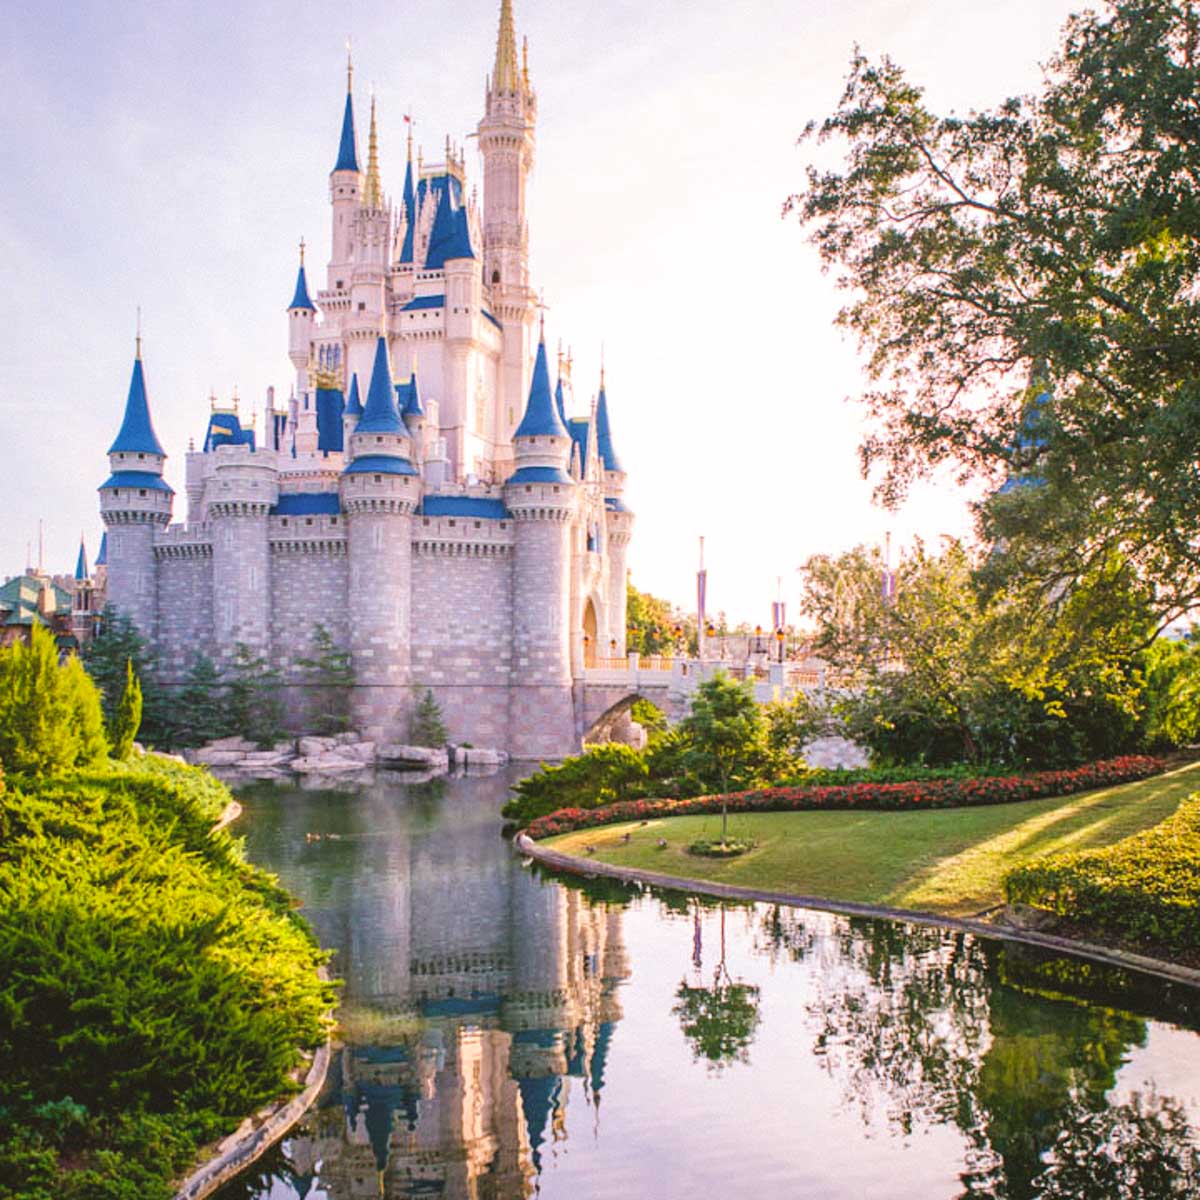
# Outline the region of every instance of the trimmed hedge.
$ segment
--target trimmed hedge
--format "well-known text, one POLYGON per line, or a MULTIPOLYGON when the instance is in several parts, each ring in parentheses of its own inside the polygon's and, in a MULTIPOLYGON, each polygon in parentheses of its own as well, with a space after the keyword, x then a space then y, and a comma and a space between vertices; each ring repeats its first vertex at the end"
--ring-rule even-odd
POLYGON ((1200 793, 1185 800, 1174 814, 1161 823, 1103 849, 1067 853, 1017 867, 1007 874, 1005 884, 1008 902, 1027 904, 1081 923, 1106 935, 1130 942, 1144 942, 1177 950, 1200 951, 1200 793))
POLYGON ((712 795, 683 799, 647 799, 619 802, 593 809, 565 808, 531 822, 525 832, 536 840, 591 827, 664 817, 718 813, 726 802, 729 813, 748 812, 828 810, 915 810, 1000 804, 1085 791, 1135 781, 1163 771, 1165 762, 1149 756, 1126 756, 1069 769, 1008 776, 945 779, 896 783, 864 783, 844 785, 771 787, 734 793, 724 797, 712 795))

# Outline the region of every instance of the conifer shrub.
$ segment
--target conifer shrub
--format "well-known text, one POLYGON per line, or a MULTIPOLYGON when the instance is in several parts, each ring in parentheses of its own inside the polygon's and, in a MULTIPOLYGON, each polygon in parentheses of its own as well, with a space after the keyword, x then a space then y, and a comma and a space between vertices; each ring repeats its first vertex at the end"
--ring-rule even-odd
POLYGON ((134 742, 141 723, 143 704, 142 691, 130 658, 127 662, 125 685, 109 726, 108 735, 112 757, 119 760, 126 760, 131 756, 134 742))
POLYGON ((1005 885, 1008 902, 1032 905, 1118 940, 1191 953, 1200 952, 1200 793, 1185 800, 1172 816, 1155 826, 1105 848, 1051 856, 1015 868, 1006 875, 1005 885))
POLYGON ((448 738, 448 732, 443 719, 441 710, 431 690, 427 688, 423 696, 417 704, 411 717, 409 734, 411 745, 430 747, 444 746, 448 738))
POLYGON ((206 772, 150 757, 52 778, 10 780, 0 796, 0 1060, 0 1193, 39 1198, 168 1197, 170 1178, 182 1173, 201 1145, 228 1132, 257 1107, 293 1089, 303 1050, 323 1041, 334 989, 316 976, 325 958, 287 896, 269 876, 246 863, 236 839, 212 827, 230 794, 206 772))
POLYGON ((30 643, 17 642, 0 651, 0 763, 7 772, 38 775, 53 774, 102 762, 108 752, 99 693, 74 655, 60 664, 54 635, 39 625, 32 626, 30 643))

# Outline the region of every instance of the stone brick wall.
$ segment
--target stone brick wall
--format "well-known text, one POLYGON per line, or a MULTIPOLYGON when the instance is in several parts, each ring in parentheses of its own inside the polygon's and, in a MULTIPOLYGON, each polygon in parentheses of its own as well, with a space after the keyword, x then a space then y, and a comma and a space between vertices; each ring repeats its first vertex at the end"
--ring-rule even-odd
POLYGON ((220 657, 214 638, 213 615, 213 562, 210 554, 197 553, 191 556, 159 558, 157 573, 158 608, 162 615, 156 644, 162 681, 170 686, 182 683, 197 654, 202 652, 217 661, 220 657))
POLYGON ((337 645, 346 649, 349 643, 349 567, 345 541, 280 541, 273 534, 270 561, 270 600, 269 627, 271 660, 290 681, 297 678, 296 659, 312 655, 311 633, 318 623, 324 625, 337 645))
POLYGON ((508 694, 512 657, 512 554, 509 545, 485 546, 426 542, 413 558, 412 675, 415 686, 431 689, 442 710, 451 740, 504 748, 508 743, 508 694))

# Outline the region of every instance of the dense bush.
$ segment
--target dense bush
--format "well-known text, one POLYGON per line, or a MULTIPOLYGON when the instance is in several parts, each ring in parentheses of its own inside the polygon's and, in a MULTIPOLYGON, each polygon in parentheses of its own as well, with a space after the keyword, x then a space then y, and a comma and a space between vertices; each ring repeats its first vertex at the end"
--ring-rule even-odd
POLYGON ((104 761, 108 751, 99 692, 74 655, 60 664, 55 640, 48 630, 34 624, 29 645, 17 642, 0 652, 0 763, 7 773, 53 774, 104 761))
POLYGON ((644 793, 649 779, 644 755, 626 745, 611 743, 593 747, 581 755, 569 758, 557 766, 542 765, 540 770, 517 783, 513 789, 514 795, 503 807, 502 816, 522 826, 563 807, 590 808, 632 798, 644 793))
POLYGON ((842 785, 790 786, 761 788, 722 796, 705 795, 688 799, 644 799, 614 803, 600 808, 565 808, 531 822, 526 833, 536 839, 596 826, 656 818, 721 812, 724 803, 732 813, 745 812, 828 810, 911 810, 998 804, 1073 793, 1142 779, 1163 769, 1161 760, 1136 755, 1064 770, 1008 776, 939 779, 901 783, 865 783, 842 785))
POLYGON ((229 794, 205 773, 158 759, 135 760, 126 765, 40 780, 25 779, 0 796, 0 1059, 0 1194, 35 1199, 170 1196, 168 1180, 187 1165, 199 1145, 235 1127, 245 1115, 291 1087, 302 1050, 322 1041, 333 991, 315 975, 323 956, 282 890, 268 876, 245 863, 236 840, 212 827, 229 794))
POLYGON ((1114 938, 1177 950, 1200 951, 1200 795, 1189 798, 1165 821, 1108 847, 1053 856, 1015 868, 1005 878, 1008 901, 1045 909, 1114 938))

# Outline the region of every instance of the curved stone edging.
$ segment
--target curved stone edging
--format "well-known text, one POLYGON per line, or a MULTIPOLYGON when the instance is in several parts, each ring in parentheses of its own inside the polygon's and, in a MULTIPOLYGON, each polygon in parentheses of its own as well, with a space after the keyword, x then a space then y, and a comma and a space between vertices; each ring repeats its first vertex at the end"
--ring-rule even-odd
POLYGON ((285 1103, 275 1107, 256 1128, 246 1131, 237 1131, 219 1145, 216 1154, 190 1175, 177 1189, 174 1200, 201 1200, 229 1181, 264 1153, 295 1125, 315 1101, 324 1085, 331 1056, 331 1044, 328 1039, 317 1051, 306 1077, 304 1089, 285 1103))
POLYGON ((677 891, 692 892, 727 899, 784 904, 847 915, 880 918, 970 933, 982 937, 1029 945, 1143 973, 1191 987, 1200 988, 1200 970, 1099 945, 969 918, 959 918, 912 910, 730 885, 641 871, 572 856, 541 846, 521 831, 512 843, 520 852, 549 867, 585 877, 600 876, 677 891))

